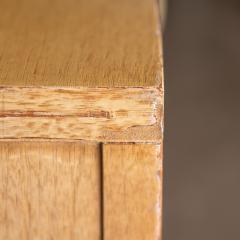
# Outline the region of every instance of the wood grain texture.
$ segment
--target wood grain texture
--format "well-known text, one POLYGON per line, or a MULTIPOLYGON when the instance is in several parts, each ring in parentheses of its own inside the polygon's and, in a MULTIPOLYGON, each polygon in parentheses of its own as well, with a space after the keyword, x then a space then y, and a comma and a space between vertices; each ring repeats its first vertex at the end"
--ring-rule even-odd
POLYGON ((66 86, 105 87, 128 86, 162 86, 162 58, 160 28, 158 21, 158 8, 155 0, 123 0, 119 1, 113 0, 58 0, 54 1, 44 0, 39 1, 33 0, 0 0, 0 85, 23 86, 66 86))
POLYGON ((104 232, 105 240, 159 240, 161 236, 162 188, 162 151, 160 145, 136 144, 107 144, 103 146, 104 178, 104 232))
POLYGON ((161 138, 162 130, 161 132, 162 111, 163 105, 162 94, 159 90, 152 88, 87 88, 47 88, 5 87, 0 89, 0 97, 1 101, 0 108, 0 139, 7 139, 39 138, 46 139, 77 139, 99 141, 129 141, 133 140, 138 141, 157 141, 161 138))
POLYGON ((3 240, 71 240, 100 240, 100 202, 99 149, 98 145, 92 144, 66 143, 14 143, 0 143, 0 239, 3 240))

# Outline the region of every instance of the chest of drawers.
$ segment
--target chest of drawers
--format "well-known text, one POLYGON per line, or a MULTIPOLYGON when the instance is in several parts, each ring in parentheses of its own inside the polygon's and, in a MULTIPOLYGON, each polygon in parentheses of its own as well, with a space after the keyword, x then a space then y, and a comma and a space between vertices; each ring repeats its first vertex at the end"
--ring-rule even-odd
POLYGON ((58 0, 54 1, 42 0, 1 0, 0 5, 0 91, 1 99, 0 120, 0 239, 9 240, 76 240, 158 240, 161 234, 162 188, 163 96, 163 74, 160 24, 157 3, 151 0, 124 0, 120 1, 106 0, 58 0))

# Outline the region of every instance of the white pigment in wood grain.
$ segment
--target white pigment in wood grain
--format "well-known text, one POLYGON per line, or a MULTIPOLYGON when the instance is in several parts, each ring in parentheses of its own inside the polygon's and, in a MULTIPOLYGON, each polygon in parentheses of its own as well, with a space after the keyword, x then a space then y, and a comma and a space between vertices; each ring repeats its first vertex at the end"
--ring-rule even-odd
POLYGON ((8 139, 37 138, 48 139, 77 139, 99 141, 158 141, 161 137, 160 123, 162 118, 162 94, 158 89, 152 88, 50 88, 4 87, 0 89, 1 102, 0 113, 0 139, 8 139))

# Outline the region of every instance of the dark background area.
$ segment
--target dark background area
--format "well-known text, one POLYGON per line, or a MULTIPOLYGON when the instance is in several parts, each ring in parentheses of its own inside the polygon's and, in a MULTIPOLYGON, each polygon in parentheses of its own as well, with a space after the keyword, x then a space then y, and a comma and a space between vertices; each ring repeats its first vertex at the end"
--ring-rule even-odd
POLYGON ((164 170, 164 240, 240 240, 240 126, 240 0, 168 0, 168 12, 164 38, 165 78, 165 147, 164 170))

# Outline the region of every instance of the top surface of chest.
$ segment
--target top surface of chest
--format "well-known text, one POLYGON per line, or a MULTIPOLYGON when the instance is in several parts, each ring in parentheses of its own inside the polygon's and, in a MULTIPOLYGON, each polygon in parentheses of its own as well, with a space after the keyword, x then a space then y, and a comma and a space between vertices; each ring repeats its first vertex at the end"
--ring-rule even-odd
POLYGON ((53 1, 43 0, 39 1, 33 0, 0 0, 0 86, 30 86, 85 87, 149 87, 162 85, 162 68, 160 34, 156 1, 150 0, 124 0, 120 1, 104 0, 95 0, 91 1, 83 0, 63 0, 53 1))

